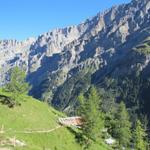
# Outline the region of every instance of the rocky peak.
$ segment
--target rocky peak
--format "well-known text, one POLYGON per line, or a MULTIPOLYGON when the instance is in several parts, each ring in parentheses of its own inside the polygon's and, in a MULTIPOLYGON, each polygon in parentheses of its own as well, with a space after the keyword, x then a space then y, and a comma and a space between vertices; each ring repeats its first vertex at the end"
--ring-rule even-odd
POLYGON ((22 44, 16 40, 1 40, 0 43, 0 48, 3 49, 1 48, 6 48, 18 45, 22 44))
POLYGON ((21 41, 13 40, 1 40, 0 43, 0 49, 4 50, 5 49, 15 47, 20 47, 30 45, 34 43, 35 42, 35 38, 29 38, 25 40, 20 42, 21 41))

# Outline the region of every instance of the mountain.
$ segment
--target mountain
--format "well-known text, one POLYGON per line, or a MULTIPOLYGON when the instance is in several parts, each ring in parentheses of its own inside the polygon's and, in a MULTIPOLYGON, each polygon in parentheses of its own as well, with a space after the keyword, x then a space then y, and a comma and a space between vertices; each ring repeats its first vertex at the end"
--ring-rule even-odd
POLYGON ((31 38, 23 42, 18 42, 14 40, 8 40, 0 41, 0 54, 1 58, 0 63, 0 82, 3 86, 9 79, 9 74, 8 70, 14 66, 17 65, 25 69, 28 75, 27 79, 33 87, 30 94, 49 103, 59 109, 65 111, 72 113, 78 104, 77 101, 77 97, 80 92, 86 92, 91 85, 92 84, 96 85, 98 88, 110 93, 117 101, 124 100, 129 107, 138 111, 145 113, 150 114, 148 108, 150 104, 148 100, 150 96, 148 92, 150 88, 149 83, 149 77, 150 73, 149 69, 150 61, 150 0, 134 0, 129 3, 117 6, 111 8, 102 13, 98 13, 95 17, 88 19, 84 22, 76 26, 72 26, 61 29, 54 30, 41 35, 35 39, 31 38))

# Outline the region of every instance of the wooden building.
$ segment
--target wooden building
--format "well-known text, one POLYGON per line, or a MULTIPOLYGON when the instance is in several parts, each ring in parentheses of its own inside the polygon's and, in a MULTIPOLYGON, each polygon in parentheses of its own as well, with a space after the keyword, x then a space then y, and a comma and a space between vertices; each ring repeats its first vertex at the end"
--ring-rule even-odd
POLYGON ((81 126, 83 123, 83 119, 81 117, 77 116, 73 117, 69 117, 63 118, 59 118, 59 122, 61 125, 68 126, 81 126))

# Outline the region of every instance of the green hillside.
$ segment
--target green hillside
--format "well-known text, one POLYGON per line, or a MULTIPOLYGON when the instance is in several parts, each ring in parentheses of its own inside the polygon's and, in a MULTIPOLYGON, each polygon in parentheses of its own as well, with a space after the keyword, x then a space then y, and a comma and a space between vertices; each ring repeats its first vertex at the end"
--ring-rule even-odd
MULTIPOLYGON (((8 106, 0 104, 0 140, 1 144, 0 145, 0 149, 6 147, 4 148, 15 150, 71 150, 81 150, 82 148, 76 141, 75 134, 69 130, 65 127, 60 126, 58 123, 58 118, 64 116, 64 115, 58 112, 46 104, 36 100, 31 97, 22 95, 16 98, 17 101, 21 101, 21 106, 16 106, 13 108, 9 108, 8 106), (8 140, 8 139, 15 139, 25 144, 25 146, 14 146, 16 147, 11 146, 9 142, 4 144, 1 143, 8 140)), ((104 150, 108 150, 107 146, 104 143, 100 142, 102 144, 94 144, 91 146, 91 150, 98 150, 96 149, 104 150)), ((6 96, 7 95, 8 97, 8 94, 0 92, 0 96, 2 94, 6 96)), ((9 96, 11 95, 10 93, 9 96)))

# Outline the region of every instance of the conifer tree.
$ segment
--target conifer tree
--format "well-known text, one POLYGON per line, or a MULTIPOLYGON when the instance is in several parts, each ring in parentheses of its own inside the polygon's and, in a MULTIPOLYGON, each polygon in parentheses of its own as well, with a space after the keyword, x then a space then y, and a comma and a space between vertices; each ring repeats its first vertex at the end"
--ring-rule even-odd
POLYGON ((10 92, 17 94, 27 94, 30 88, 28 83, 25 81, 26 77, 26 75, 24 71, 19 69, 18 67, 14 67, 10 72, 10 80, 8 84, 6 84, 6 86, 4 88, 5 91, 10 92))
POLYGON ((115 119, 113 124, 112 133, 113 137, 118 141, 119 145, 119 147, 128 147, 130 143, 131 137, 131 123, 129 119, 129 115, 125 105, 122 101, 119 105, 119 106, 115 114, 115 119))
POLYGON ((141 122, 139 121, 141 120, 137 120, 136 125, 134 132, 133 141, 134 139, 134 148, 137 150, 146 150, 147 143, 146 140, 146 131, 145 131, 143 126, 141 122))
POLYGON ((97 141, 101 136, 102 129, 104 128, 104 116, 101 110, 101 99, 97 92, 97 90, 93 87, 89 90, 89 94, 86 96, 85 97, 82 93, 79 97, 80 105, 79 109, 79 113, 84 121, 82 128, 82 133, 85 137, 86 136, 88 143, 91 140, 97 141))

